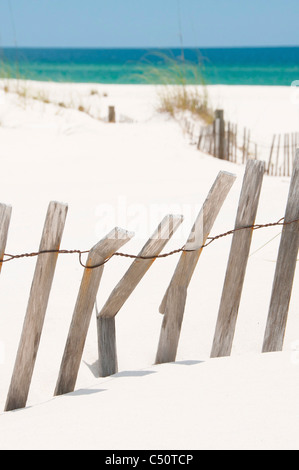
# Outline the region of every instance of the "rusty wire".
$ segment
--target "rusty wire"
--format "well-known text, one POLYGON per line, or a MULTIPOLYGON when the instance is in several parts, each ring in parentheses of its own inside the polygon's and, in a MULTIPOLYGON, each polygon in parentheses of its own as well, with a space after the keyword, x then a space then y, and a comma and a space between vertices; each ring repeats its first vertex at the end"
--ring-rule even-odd
POLYGON ((115 256, 123 257, 138 260, 151 260, 163 258, 166 258, 175 254, 182 253, 191 253, 200 251, 215 241, 230 235, 232 235, 236 232, 243 230, 252 230, 252 231, 264 228, 279 226, 285 226, 299 222, 299 218, 288 222, 284 222, 284 218, 280 218, 278 222, 263 224, 257 224, 236 228, 215 236, 206 238, 208 241, 200 247, 195 249, 186 249, 185 246, 163 254, 158 255, 146 256, 129 254, 120 252, 116 252, 99 264, 89 266, 82 262, 82 255, 90 253, 90 250, 80 251, 82 250, 59 250, 61 249, 43 250, 29 253, 25 253, 14 255, 5 253, 3 259, 0 259, 0 263, 8 262, 17 259, 35 257, 45 254, 79 254, 79 262, 82 267, 88 269, 94 269, 103 266, 115 256))

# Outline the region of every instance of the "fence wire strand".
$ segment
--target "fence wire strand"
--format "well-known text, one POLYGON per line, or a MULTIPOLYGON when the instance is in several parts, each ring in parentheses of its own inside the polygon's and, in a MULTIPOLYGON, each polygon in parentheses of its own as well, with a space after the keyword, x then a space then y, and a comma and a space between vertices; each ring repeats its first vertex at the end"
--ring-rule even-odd
POLYGON ((129 254, 120 252, 116 252, 99 264, 93 265, 87 265, 83 263, 82 258, 83 254, 88 254, 91 250, 86 250, 84 251, 75 249, 73 250, 58 249, 35 251, 36 252, 18 254, 14 255, 12 254, 4 253, 3 259, 0 259, 0 263, 4 263, 18 259, 36 257, 45 254, 78 254, 79 258, 79 262, 82 267, 88 269, 94 269, 102 266, 109 262, 112 258, 116 256, 128 258, 136 260, 150 260, 166 258, 173 255, 185 252, 186 253, 198 252, 210 245, 215 241, 233 234, 236 232, 244 230, 250 230, 255 231, 264 228, 279 226, 285 226, 298 223, 299 219, 297 219, 287 222, 286 223, 283 217, 278 222, 263 224, 257 224, 236 228, 215 236, 213 237, 208 237, 206 243, 198 248, 194 249, 186 249, 185 246, 163 254, 148 256, 129 254))

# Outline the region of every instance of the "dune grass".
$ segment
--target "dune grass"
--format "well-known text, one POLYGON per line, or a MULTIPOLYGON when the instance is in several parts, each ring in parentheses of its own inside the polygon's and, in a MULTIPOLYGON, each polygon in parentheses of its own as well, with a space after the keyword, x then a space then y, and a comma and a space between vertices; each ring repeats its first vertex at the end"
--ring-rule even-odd
POLYGON ((148 68, 147 79, 149 83, 158 83, 157 89, 158 101, 157 110, 163 113, 167 113, 174 118, 178 117, 183 113, 187 113, 191 114, 193 118, 202 120, 208 124, 212 124, 214 114, 209 102, 207 87, 202 72, 202 66, 199 53, 197 63, 185 61, 183 51, 180 58, 176 58, 159 52, 152 52, 146 56, 145 60, 151 65, 151 55, 154 59, 155 64, 148 68))

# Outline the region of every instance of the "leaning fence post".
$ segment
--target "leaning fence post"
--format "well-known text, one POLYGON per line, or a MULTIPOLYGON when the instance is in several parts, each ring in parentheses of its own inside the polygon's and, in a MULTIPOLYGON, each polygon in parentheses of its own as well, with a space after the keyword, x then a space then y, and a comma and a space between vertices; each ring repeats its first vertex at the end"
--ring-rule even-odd
POLYGON ((165 246, 173 235, 183 220, 182 216, 167 215, 162 221, 156 230, 142 249, 123 277, 114 289, 103 307, 97 315, 98 337, 99 363, 99 371, 100 377, 105 377, 117 373, 117 358, 115 334, 115 317, 155 260, 165 246), (138 259, 138 257, 153 257, 150 259, 138 259))
POLYGON ((131 239, 134 234, 118 228, 114 228, 106 237, 93 247, 89 253, 86 266, 81 283, 66 344, 55 391, 55 396, 65 394, 74 391, 90 322, 96 298, 104 267, 103 265, 93 268, 91 267, 102 263, 114 254, 117 250, 131 239))
MULTIPOLYGON (((5 407, 5 411, 9 411, 25 407, 27 400, 43 327, 47 306, 58 257, 58 252, 52 253, 39 254, 32 283, 22 334, 18 350, 11 382, 5 407)), ((39 251, 52 250, 59 250, 67 213, 68 205, 52 202, 49 205, 42 236, 39 251)))
MULTIPOLYGON (((11 206, 6 205, 4 204, 0 204, 0 259, 3 260, 5 250, 7 241, 9 225, 10 223, 12 209, 11 206)), ((1 261, 0 263, 0 273, 2 268, 3 263, 1 261)))
POLYGON ((187 290, 204 245, 220 210, 235 180, 236 176, 225 172, 220 172, 196 220, 187 242, 185 246, 185 250, 181 256, 171 281, 160 307, 160 313, 164 314, 156 359, 157 364, 175 361, 177 351, 187 295, 187 290))
MULTIPOLYGON (((275 273, 272 292, 263 346, 263 352, 267 352, 282 351, 290 302, 292 291, 297 259, 299 243, 299 221, 288 225, 284 225, 282 233, 275 273)), ((284 221, 286 223, 299 219, 299 149, 297 149, 286 210, 284 221)))
MULTIPOLYGON (((231 248, 222 295, 212 349, 211 357, 229 356, 231 352, 233 340, 242 291, 246 270, 252 237, 253 229, 235 230, 232 242, 231 248)), ((264 162, 252 160, 247 162, 239 204, 236 220, 235 229, 253 225, 256 217, 265 167, 264 162)))

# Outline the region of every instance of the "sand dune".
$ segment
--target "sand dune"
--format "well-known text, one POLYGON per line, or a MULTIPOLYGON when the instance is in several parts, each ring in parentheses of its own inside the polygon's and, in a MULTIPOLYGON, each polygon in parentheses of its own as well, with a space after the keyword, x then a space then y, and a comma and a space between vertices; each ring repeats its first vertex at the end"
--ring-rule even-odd
MULTIPOLYGON (((190 285, 178 355, 176 364, 153 366, 161 324, 158 309, 177 262, 178 256, 156 261, 117 317, 117 338, 120 374, 113 378, 97 379, 97 342, 95 317, 90 327, 75 393, 63 397, 52 399, 60 364, 83 270, 75 255, 66 255, 59 258, 28 403, 29 409, 0 415, 0 449, 62 448, 135 449, 298 448, 298 361, 296 350, 299 338, 299 308, 298 271, 295 280, 283 353, 261 355, 261 349, 267 316, 279 241, 280 227, 259 230, 254 235, 231 359, 209 359, 231 239, 222 239, 205 249, 190 285)), ((230 171, 238 176, 213 228, 213 235, 233 229, 245 167, 215 159, 196 150, 178 123, 156 111, 156 88, 152 86, 43 84, 27 83, 30 92, 22 99, 14 93, 0 90, 0 160, 2 164, 1 202, 11 204, 13 208, 6 253, 34 252, 38 247, 48 202, 54 200, 69 203, 69 211, 61 248, 88 250, 116 225, 135 232, 135 236, 122 251, 137 253, 166 213, 184 214, 185 221, 164 250, 169 251, 184 245, 195 217, 219 171, 230 171), (117 123, 109 125, 105 122, 109 104, 116 107, 117 123), (33 99, 31 94, 42 89, 47 100, 33 99), (90 113, 77 110, 83 102, 90 113)), ((292 132, 299 128, 299 107, 289 87, 236 87, 214 86, 208 88, 213 105, 224 108, 227 118, 246 126, 259 138, 267 138, 274 132, 292 132)), ((24 318, 36 259, 14 260, 3 266, 0 283, 0 410, 3 411, 24 318)), ((257 218, 258 223, 275 222, 284 216, 290 178, 265 176, 257 218)), ((131 260, 116 258, 106 265, 98 296, 98 306, 102 306, 110 293, 130 264, 131 260)))

